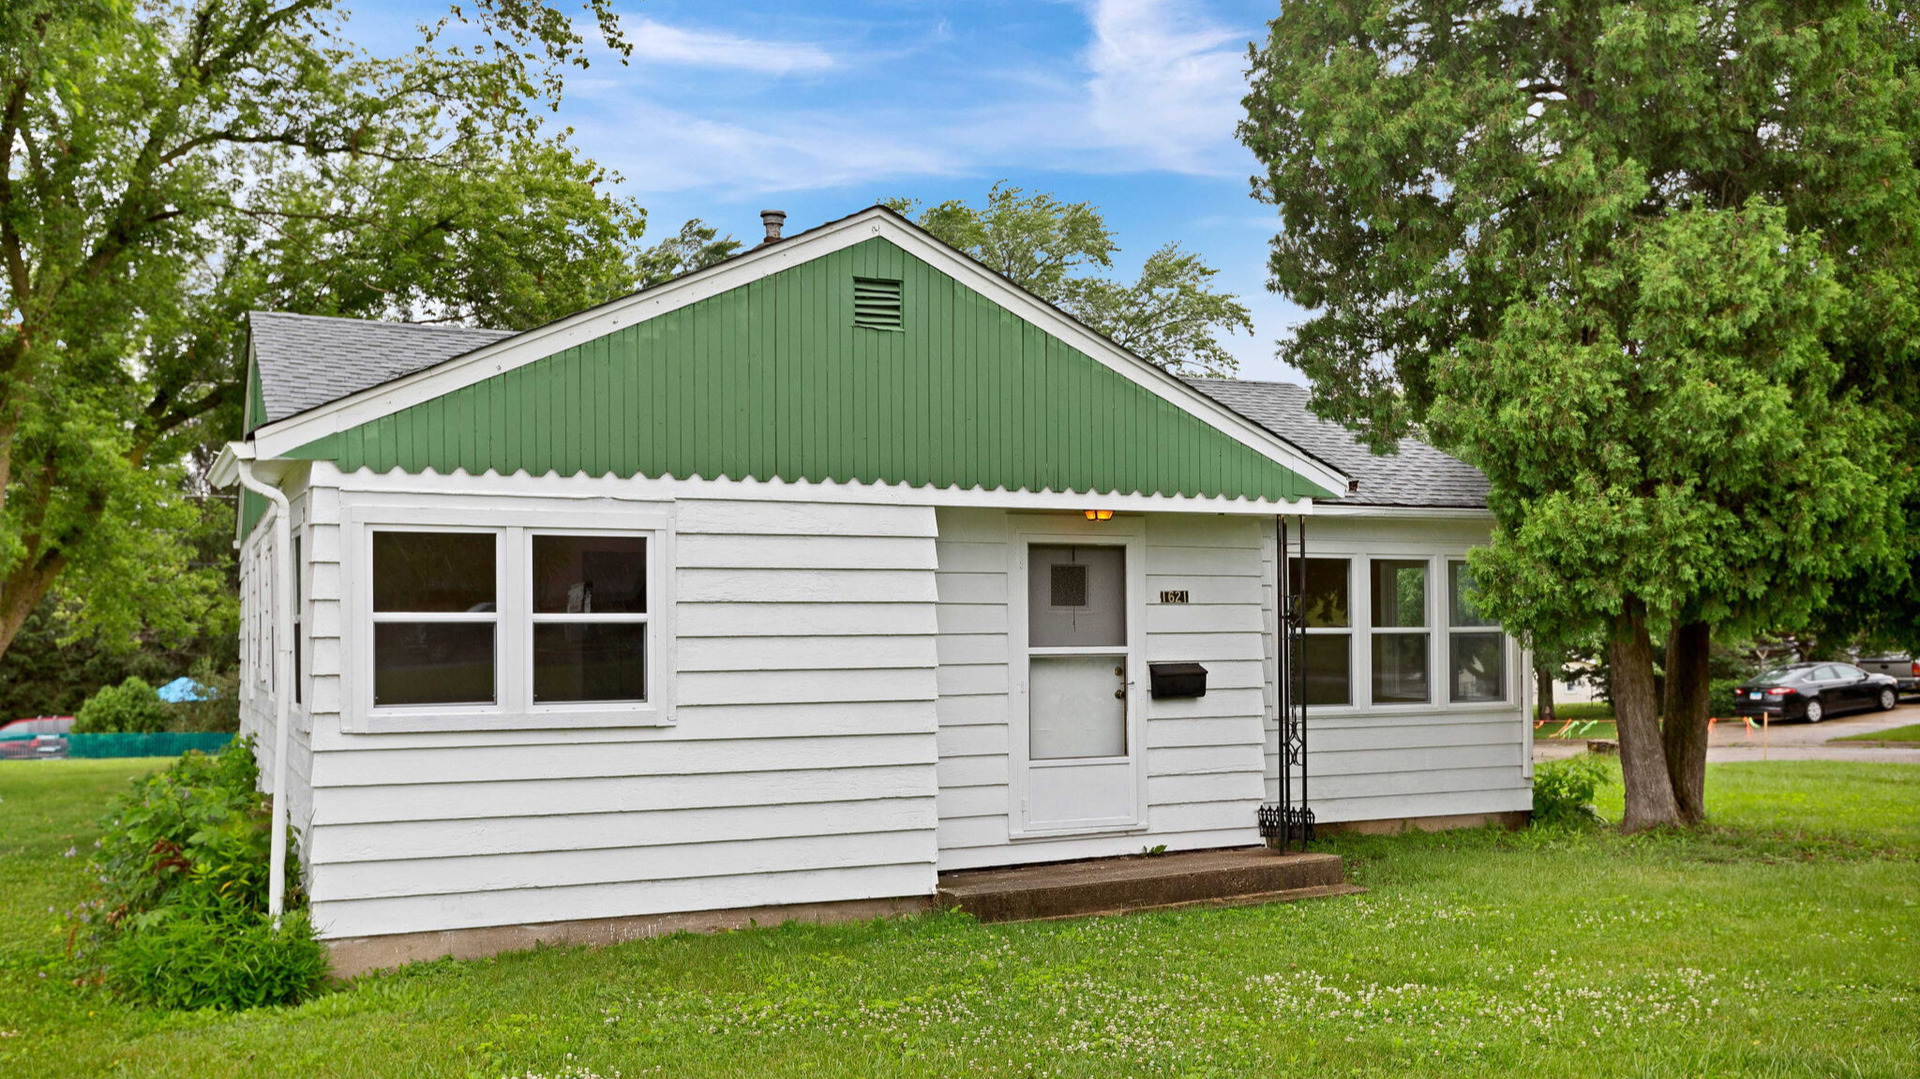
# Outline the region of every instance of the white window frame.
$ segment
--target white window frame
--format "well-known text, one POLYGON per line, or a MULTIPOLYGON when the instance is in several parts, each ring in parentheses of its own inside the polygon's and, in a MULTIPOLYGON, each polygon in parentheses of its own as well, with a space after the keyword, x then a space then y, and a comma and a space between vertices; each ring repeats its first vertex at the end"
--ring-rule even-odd
POLYGON ((1446 556, 1441 561, 1445 594, 1440 605, 1445 615, 1446 635, 1442 669, 1446 676, 1446 704, 1451 707, 1477 707, 1504 706, 1514 703, 1515 656, 1509 644, 1509 637, 1498 623, 1486 625, 1454 625, 1453 620, 1453 572, 1455 566, 1466 567, 1467 559, 1460 556, 1446 556), (1501 640, 1501 693, 1499 697, 1467 701, 1455 701, 1454 696, 1456 682, 1452 659, 1452 646, 1455 635, 1482 635, 1497 634, 1501 640))
POLYGON ((1367 572, 1365 581, 1367 621, 1367 706, 1374 709, 1402 708, 1417 709, 1440 706, 1446 703, 1437 699, 1435 678, 1437 656, 1436 638, 1440 636, 1436 614, 1435 557, 1428 555, 1403 555, 1374 553, 1365 556, 1367 572), (1375 642, 1382 636, 1416 636, 1426 637, 1427 667, 1427 699, 1423 701, 1376 701, 1374 671, 1375 642), (1424 563, 1426 567, 1422 625, 1415 627, 1379 627, 1374 622, 1374 565, 1380 562, 1424 563))
MULTIPOLYGON (((1348 657, 1347 675, 1348 701, 1340 704, 1306 704, 1309 709, 1331 709, 1346 710, 1358 705, 1356 687, 1359 664, 1355 655, 1356 642, 1360 637, 1355 599, 1361 594, 1355 583, 1355 564, 1366 557, 1342 553, 1321 553, 1309 550, 1305 556, 1306 561, 1317 560, 1340 561, 1346 564, 1348 623, 1343 627, 1302 627, 1303 635, 1341 637, 1346 638, 1348 657)), ((1287 572, 1291 572, 1293 564, 1301 555, 1288 555, 1286 560, 1287 572)), ((1305 692, 1305 673, 1303 670, 1299 685, 1303 700, 1305 692)), ((1304 589, 1305 573, 1303 564, 1300 584, 1304 589)))
MULTIPOLYGON (((506 508, 491 510, 416 505, 343 506, 342 524, 347 590, 350 686, 341 719, 344 733, 510 730, 668 726, 674 722, 672 671, 674 651, 672 567, 673 530, 671 516, 655 504, 634 511, 574 508, 563 504, 550 510, 506 508), (646 537, 648 613, 626 619, 648 623, 646 671, 647 702, 533 703, 532 627, 537 617, 532 611, 532 535, 617 535, 646 537), (383 615, 372 611, 372 535, 379 531, 482 532, 496 535, 496 611, 489 614, 383 615), (374 621, 493 621, 495 632, 495 701, 489 705, 373 705, 374 621)), ((620 616, 595 614, 586 619, 560 615, 560 620, 618 621, 620 616)))
MULTIPOLYGON (((1307 553, 1308 558, 1341 558, 1349 560, 1350 601, 1354 611, 1353 647, 1350 655, 1354 704, 1308 706, 1309 720, 1352 722, 1361 726, 1371 719, 1404 721, 1426 716, 1504 713, 1525 706, 1526 680, 1519 672, 1529 671, 1527 655, 1516 640, 1502 628, 1503 659, 1509 673, 1503 701, 1452 702, 1444 682, 1450 667, 1451 617, 1444 586, 1447 562, 1465 560, 1468 549, 1476 543, 1452 538, 1429 544, 1405 538, 1351 534, 1330 535, 1323 529, 1317 542, 1310 537, 1307 553), (1429 634, 1429 681, 1434 690, 1427 703, 1372 703, 1372 585, 1370 564, 1372 560, 1421 561, 1429 564, 1429 580, 1442 583, 1428 588, 1428 626, 1422 632, 1429 634)), ((1461 627, 1463 631, 1489 631, 1499 627, 1461 627)))

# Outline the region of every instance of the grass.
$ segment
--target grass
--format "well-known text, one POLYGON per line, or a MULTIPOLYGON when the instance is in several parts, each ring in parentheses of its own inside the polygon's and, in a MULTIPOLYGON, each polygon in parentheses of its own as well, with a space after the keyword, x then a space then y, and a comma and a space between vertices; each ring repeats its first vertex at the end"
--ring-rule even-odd
POLYGON ((907 1075, 1188 1076, 1913 1076, 1920 1042, 1920 768, 1820 761, 1714 765, 1708 791, 1717 826, 1698 834, 1624 838, 1608 832, 1477 832, 1336 840, 1365 896, 1305 903, 992 927, 958 916, 662 938, 602 949, 547 949, 476 962, 439 962, 357 982, 299 1007, 234 1014, 162 1014, 129 1007, 68 978, 56 912, 85 893, 83 858, 104 799, 144 764, 107 761, 0 764, 0 1075, 527 1077, 907 1075))
POLYGON ((1560 716, 1550 721, 1535 721, 1535 739, 1557 739, 1574 740, 1601 739, 1612 740, 1617 739, 1617 729, 1610 712, 1605 718, 1589 718, 1560 716))
POLYGON ((1911 724, 1891 729, 1843 736, 1832 741, 1916 742, 1920 742, 1920 724, 1911 724))

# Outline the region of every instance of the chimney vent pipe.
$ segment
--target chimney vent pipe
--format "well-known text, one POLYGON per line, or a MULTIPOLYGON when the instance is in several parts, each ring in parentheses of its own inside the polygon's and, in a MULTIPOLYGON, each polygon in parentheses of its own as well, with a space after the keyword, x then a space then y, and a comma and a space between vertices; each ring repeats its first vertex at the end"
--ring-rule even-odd
POLYGON ((774 210, 764 210, 760 214, 765 230, 764 245, 778 242, 783 238, 781 234, 783 225, 787 215, 784 211, 774 210))

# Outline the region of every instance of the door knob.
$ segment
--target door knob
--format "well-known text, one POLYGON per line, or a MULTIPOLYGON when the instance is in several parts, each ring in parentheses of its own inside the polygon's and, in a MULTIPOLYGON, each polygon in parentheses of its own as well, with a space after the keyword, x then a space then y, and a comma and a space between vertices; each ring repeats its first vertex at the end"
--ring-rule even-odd
POLYGON ((1117 699, 1124 699, 1126 695, 1126 691, 1124 687, 1114 690, 1114 697, 1117 699))

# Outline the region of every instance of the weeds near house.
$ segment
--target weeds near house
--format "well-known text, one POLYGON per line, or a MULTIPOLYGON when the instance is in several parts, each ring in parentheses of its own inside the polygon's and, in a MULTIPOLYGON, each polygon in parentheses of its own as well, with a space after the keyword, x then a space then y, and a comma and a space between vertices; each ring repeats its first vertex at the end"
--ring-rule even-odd
POLYGON ((1560 826, 1597 824, 1601 819, 1594 805, 1600 789, 1611 781, 1611 770, 1591 756, 1582 755, 1563 760, 1536 765, 1534 776, 1532 822, 1537 825, 1560 826))

